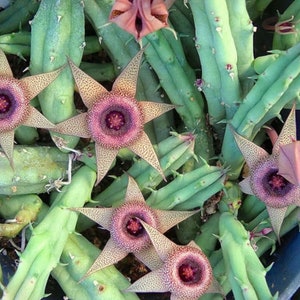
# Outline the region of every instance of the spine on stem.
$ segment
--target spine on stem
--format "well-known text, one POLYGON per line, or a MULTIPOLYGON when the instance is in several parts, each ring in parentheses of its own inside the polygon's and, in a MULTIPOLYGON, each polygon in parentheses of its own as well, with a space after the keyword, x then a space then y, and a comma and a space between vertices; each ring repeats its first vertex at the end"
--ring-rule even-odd
POLYGON ((81 235, 77 233, 70 233, 66 242, 60 259, 60 263, 53 270, 51 274, 58 282, 63 289, 69 299, 78 300, 86 299, 103 300, 138 300, 139 298, 133 293, 123 293, 122 290, 126 289, 130 284, 128 280, 113 266, 107 267, 94 273, 83 281, 79 282, 92 264, 100 254, 100 250, 81 235))
POLYGON ((196 32, 196 46, 200 59, 203 72, 203 91, 206 95, 207 88, 207 102, 214 101, 215 105, 212 104, 209 114, 214 118, 214 111, 215 107, 224 107, 224 113, 221 109, 216 116, 218 119, 212 120, 212 124, 219 122, 224 115, 229 121, 235 113, 238 104, 241 100, 241 90, 237 65, 237 52, 230 26, 229 19, 229 11, 225 0, 219 1, 204 1, 190 0, 189 3, 194 16, 196 32), (216 76, 217 81, 214 80, 216 76), (213 67, 211 70, 211 64, 213 67))
POLYGON ((25 25, 32 17, 36 12, 39 6, 39 1, 35 0, 16 0, 8 7, 4 10, 0 12, 0 35, 4 34, 19 30, 21 25, 25 25))
MULTIPOLYGON (((66 64, 68 56, 78 66, 81 60, 85 43, 84 38, 84 21, 83 2, 79 0, 71 1, 52 1, 42 0, 39 8, 32 22, 30 63, 30 73, 35 74, 52 71, 66 64)), ((57 79, 42 92, 38 97, 43 114, 53 123, 59 123, 75 115, 76 113, 74 101, 74 82, 70 68, 65 68, 57 79)), ((65 147, 71 148, 75 147, 79 139, 78 137, 63 135, 56 133, 52 133, 52 137, 58 146, 61 145, 65 147)))

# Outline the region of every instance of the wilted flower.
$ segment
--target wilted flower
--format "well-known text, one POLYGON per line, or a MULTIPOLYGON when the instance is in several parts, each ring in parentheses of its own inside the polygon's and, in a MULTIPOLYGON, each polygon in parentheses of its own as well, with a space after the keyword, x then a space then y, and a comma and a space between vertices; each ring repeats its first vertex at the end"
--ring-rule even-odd
POLYGON ((129 176, 127 190, 124 203, 117 207, 107 208, 71 208, 71 210, 80 212, 99 224, 104 228, 110 231, 111 236, 100 255, 88 271, 85 277, 100 269, 113 264, 125 257, 128 253, 132 253, 140 260, 144 263, 151 269, 155 268, 160 264, 160 260, 156 254, 154 249, 151 245, 149 238, 140 221, 142 220, 154 227, 163 233, 175 225, 198 211, 164 211, 152 208, 147 205, 139 188, 134 179, 129 176))
POLYGON ((58 132, 88 138, 92 138, 95 142, 95 147, 97 167, 97 185, 101 180, 109 169, 118 152, 122 148, 127 148, 131 150, 136 154, 144 159, 163 175, 158 159, 151 143, 144 130, 144 124, 175 107, 173 105, 144 101, 138 102, 135 98, 138 72, 143 51, 140 51, 132 60, 115 81, 112 88, 112 91, 108 92, 102 85, 86 74, 77 67, 70 61, 70 65, 78 88, 84 103, 87 107, 88 111, 58 124, 54 130, 58 132))
POLYGON ((15 129, 21 125, 44 128, 52 128, 56 126, 49 121, 36 109, 30 105, 30 100, 32 99, 46 87, 59 75, 61 69, 52 72, 25 77, 21 79, 15 79, 4 52, 0 48, 0 128, 0 144, 4 152, 12 165, 13 165, 13 153, 14 133, 15 129))
MULTIPOLYGON (((300 205, 300 187, 289 181, 289 177, 286 179, 286 172, 282 171, 284 167, 285 171, 287 166, 283 167, 284 163, 280 163, 279 157, 283 154, 282 150, 289 145, 296 136, 295 117, 295 106, 286 121, 281 132, 273 146, 272 153, 271 155, 262 148, 234 132, 235 139, 250 169, 250 176, 243 180, 240 184, 242 191, 248 194, 252 194, 265 203, 270 217, 271 223, 277 236, 279 236, 280 229, 288 206, 291 205, 300 205)), ((293 168, 297 168, 298 163, 293 166, 289 165, 293 168)), ((291 169, 289 172, 293 172, 291 169)))

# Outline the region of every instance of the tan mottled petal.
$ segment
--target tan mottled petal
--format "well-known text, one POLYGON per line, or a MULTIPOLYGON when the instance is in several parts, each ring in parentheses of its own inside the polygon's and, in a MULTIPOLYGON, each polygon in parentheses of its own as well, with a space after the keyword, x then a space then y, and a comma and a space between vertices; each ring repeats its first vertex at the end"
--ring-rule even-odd
POLYGON ((161 168, 159 161, 151 143, 147 135, 143 132, 138 140, 129 146, 127 147, 131 150, 136 154, 145 160, 157 170, 165 180, 165 177, 161 168))
POLYGON ((26 118, 22 124, 23 125, 32 127, 43 128, 53 128, 56 126, 53 124, 41 114, 38 110, 33 107, 29 105, 29 113, 28 118, 26 118))
POLYGON ((279 240, 280 235, 280 231, 282 223, 284 219, 287 208, 288 207, 279 208, 275 208, 268 206, 267 205, 267 209, 270 219, 274 232, 279 240))
POLYGON ((93 264, 84 276, 84 278, 99 270, 116 263, 128 255, 127 251, 124 250, 119 248, 111 238, 110 238, 106 244, 104 248, 93 264))
POLYGON ((99 83, 80 69, 69 59, 69 64, 71 68, 74 78, 80 94, 84 103, 89 110, 95 102, 101 99, 102 95, 108 93, 108 91, 99 83))
POLYGON ((150 246, 146 248, 134 253, 135 257, 145 264, 146 266, 152 270, 155 270, 159 268, 163 265, 163 262, 158 255, 155 249, 151 244, 150 246))
POLYGON ((168 111, 176 107, 177 106, 163 103, 158 103, 147 101, 141 101, 139 102, 142 108, 144 113, 145 123, 146 123, 168 111))
POLYGON ((39 94, 42 90, 46 88, 50 83, 56 79, 64 67, 63 67, 51 72, 41 74, 25 77, 21 79, 20 78, 20 83, 23 89, 24 89, 24 93, 27 100, 28 101, 29 101, 39 94))
POLYGON ((164 274, 162 270, 163 269, 159 269, 154 271, 150 272, 136 281, 130 286, 125 290, 128 292, 160 292, 165 292, 169 291, 169 287, 165 284, 164 279, 164 274))
POLYGON ((286 120, 281 131, 277 140, 273 147, 272 152, 273 155, 277 155, 279 151, 279 146, 281 145, 285 145, 290 143, 294 140, 296 140, 296 130, 295 111, 295 104, 294 104, 287 119, 286 120))
POLYGON ((125 202, 135 201, 139 201, 145 203, 145 201, 143 197, 143 195, 140 190, 139 187, 134 179, 130 176, 128 176, 128 185, 125 198, 125 202))
POLYGON ((270 155, 264 149, 258 146, 235 132, 235 131, 231 130, 236 142, 246 161, 250 168, 251 170, 257 163, 257 162, 264 158, 266 158, 270 155))
POLYGON ((162 261, 165 261, 170 253, 178 246, 170 240, 160 232, 143 221, 141 219, 140 221, 147 232, 151 240, 151 241, 157 252, 162 261))
POLYGON ((14 130, 11 131, 3 132, 0 134, 0 145, 2 148, 2 149, 10 162, 11 166, 13 166, 13 153, 14 135, 14 130))
POLYGON ((0 76, 11 77, 13 77, 13 74, 7 59, 4 52, 0 49, 0 76))
POLYGON ((158 227, 159 231, 163 233, 165 232, 180 222, 188 218, 198 212, 199 212, 199 210, 189 211, 175 211, 159 210, 155 210, 156 214, 158 218, 160 226, 158 227))
POLYGON ((98 144, 95 144, 96 161, 97 167, 97 182, 94 184, 96 185, 102 180, 107 173, 117 155, 118 151, 119 150, 113 149, 108 149, 104 148, 98 144))
POLYGON ((70 208, 70 210, 75 211, 77 211, 83 214, 89 218, 90 219, 97 223, 107 230, 109 230, 110 226, 111 219, 112 213, 113 215, 114 208, 104 208, 106 207, 96 208, 85 207, 83 208, 70 208))
POLYGON ((118 93, 129 96, 134 98, 136 93, 137 81, 140 64, 143 53, 143 50, 140 50, 136 55, 128 64, 122 72, 117 78, 114 83, 112 89, 113 92, 118 93))
POLYGON ((82 113, 80 114, 75 116, 71 118, 57 124, 56 124, 55 128, 51 129, 52 131, 57 132, 63 134, 65 134, 77 136, 85 138, 90 138, 91 136, 87 125, 87 121, 86 119, 87 113, 82 113))

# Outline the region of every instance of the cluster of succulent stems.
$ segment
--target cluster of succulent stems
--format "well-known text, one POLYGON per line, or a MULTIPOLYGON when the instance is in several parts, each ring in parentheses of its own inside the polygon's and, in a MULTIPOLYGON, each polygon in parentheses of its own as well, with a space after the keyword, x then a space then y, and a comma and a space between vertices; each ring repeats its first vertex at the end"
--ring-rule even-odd
POLYGON ((268 284, 265 276, 271 267, 263 265, 260 257, 280 244, 281 238, 299 223, 300 197, 299 143, 297 137, 296 110, 299 106, 300 62, 299 26, 300 4, 296 0, 271 24, 267 19, 260 30, 273 31, 273 42, 268 53, 255 57, 253 42, 256 29, 252 22, 261 16, 270 1, 184 0, 75 0, 49 1, 17 0, 0 13, 0 215, 6 221, 0 224, 0 236, 9 240, 18 251, 18 264, 12 274, 1 279, 2 299, 40 299, 46 296, 46 286, 51 274, 69 299, 138 299, 140 293, 161 293, 170 295, 170 300, 223 299, 231 291, 236 299, 275 299, 277 295, 268 284), (144 274, 132 282, 115 266, 130 254, 145 269, 144 274), (100 251, 86 236, 87 229, 100 227, 110 234, 100 251), (281 113, 283 107, 290 110, 280 129, 272 127, 276 118, 282 120, 281 113), (25 74, 19 75, 14 68, 17 55, 27 68, 25 74), (20 246, 14 244, 19 236, 20 246))

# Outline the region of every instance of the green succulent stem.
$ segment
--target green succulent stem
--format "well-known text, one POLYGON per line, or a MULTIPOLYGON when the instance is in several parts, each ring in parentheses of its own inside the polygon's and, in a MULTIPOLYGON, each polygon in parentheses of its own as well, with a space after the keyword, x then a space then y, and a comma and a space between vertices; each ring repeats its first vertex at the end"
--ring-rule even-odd
POLYGON ((270 292, 265 278, 266 270, 263 266, 251 245, 248 233, 243 226, 234 216, 234 215, 228 212, 224 212, 220 217, 219 227, 220 233, 219 239, 221 244, 226 272, 234 295, 236 299, 274 299, 270 292))
POLYGON ((90 199, 91 193, 96 177, 95 172, 86 166, 82 166, 73 177, 70 185, 64 187, 61 193, 58 193, 56 198, 49 211, 42 221, 32 230, 32 234, 24 252, 20 254, 19 258, 20 262, 16 272, 7 285, 4 290, 3 299, 23 299, 38 300, 43 297, 46 284, 51 271, 58 263, 64 246, 70 232, 74 231, 77 220, 77 214, 67 209, 69 207, 81 207, 90 199))

